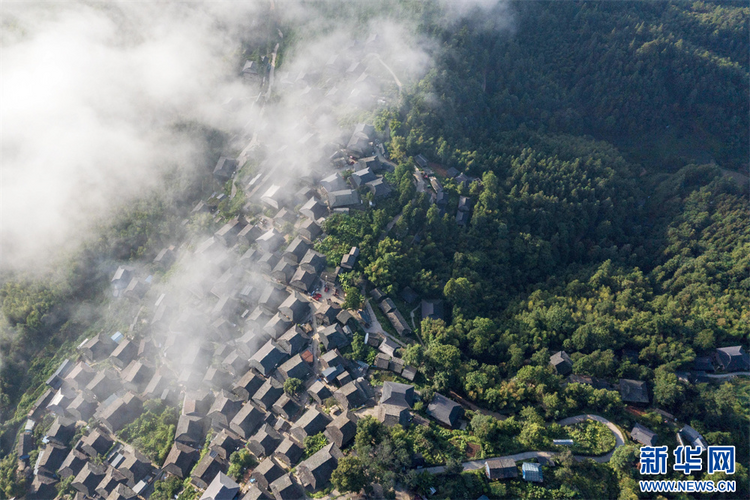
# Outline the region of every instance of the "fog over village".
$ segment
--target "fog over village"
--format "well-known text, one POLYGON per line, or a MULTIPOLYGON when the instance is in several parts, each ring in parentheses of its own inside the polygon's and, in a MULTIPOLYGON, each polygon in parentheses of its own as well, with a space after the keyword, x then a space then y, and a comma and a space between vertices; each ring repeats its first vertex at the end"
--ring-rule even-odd
MULTIPOLYGON (((0 272, 3 314, 0 342, 0 498, 141 500, 354 498, 505 497, 543 491, 567 492, 566 477, 575 477, 579 498, 587 491, 577 478, 608 473, 596 487, 630 488, 638 445, 652 446, 665 435, 681 445, 707 446, 725 436, 676 411, 692 386, 733 381, 750 369, 741 334, 746 305, 721 324, 726 333, 708 335, 706 323, 689 349, 651 347, 641 338, 600 340, 632 329, 596 323, 590 315, 617 314, 653 298, 651 289, 602 308, 550 297, 606 282, 607 291, 590 293, 602 300, 650 285, 635 265, 662 239, 643 237, 635 219, 658 206, 634 187, 647 173, 597 137, 564 135, 578 108, 540 113, 538 131, 507 110, 530 102, 502 88, 503 70, 490 69, 492 57, 509 65, 517 50, 489 56, 514 40, 533 7, 493 0, 373 2, 254 0, 245 2, 5 2, 0 9, 0 159, 0 272), (536 174, 530 164, 557 180, 583 179, 573 194, 527 194, 536 174), (440 137, 427 137, 429 116, 441 116, 440 137), (457 128, 479 132, 480 139, 450 139, 457 128), (553 203, 563 222, 547 223, 545 203, 553 203), (592 278, 565 285, 592 264, 592 278), (461 54, 487 62, 484 68, 466 63, 461 54), (507 127, 512 132, 498 140, 490 131, 507 127), (466 64, 472 77, 454 76, 466 64), (476 111, 453 118, 463 106, 476 111), (569 265, 557 278, 550 269, 569 265), (495 156, 501 140, 511 145, 495 156)), ((714 162, 682 177, 730 182, 714 162)))

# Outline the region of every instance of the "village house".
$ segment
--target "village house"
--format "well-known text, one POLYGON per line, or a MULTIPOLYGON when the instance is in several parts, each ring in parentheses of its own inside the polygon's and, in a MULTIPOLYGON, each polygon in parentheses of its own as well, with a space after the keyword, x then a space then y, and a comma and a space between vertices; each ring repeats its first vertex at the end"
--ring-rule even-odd
POLYGON ((76 476, 88 461, 88 456, 78 449, 74 448, 69 453, 58 469, 57 473, 60 478, 65 479, 71 476, 76 476))
POLYGON ((190 471, 200 458, 200 454, 198 450, 178 442, 175 442, 172 447, 161 469, 184 480, 190 471))
POLYGON ((305 487, 313 491, 320 489, 329 482, 331 475, 338 465, 338 460, 343 457, 343 453, 335 444, 331 443, 323 448, 301 463, 297 466, 298 476, 305 487))
POLYGON ((117 399, 102 411, 99 417, 99 421, 112 433, 117 432, 137 418, 142 413, 143 405, 142 401, 132 392, 129 392, 117 399))
POLYGON ((334 305, 330 304, 321 304, 318 308, 315 314, 317 322, 321 325, 328 326, 336 322, 336 316, 341 310, 340 308, 334 305))
POLYGON ((305 438, 318 433, 323 432, 330 421, 330 418, 325 414, 312 407, 307 410, 297 421, 292 427, 290 433, 301 443, 303 443, 305 438))
POLYGON ((341 190, 328 192, 328 205, 331 210, 342 207, 348 207, 360 204, 360 198, 358 193, 351 189, 343 189, 341 190))
POLYGON ((344 364, 344 360, 337 348, 326 352, 319 357, 321 364, 324 368, 328 368, 338 366, 344 364))
MULTIPOLYGON (((68 447, 62 444, 50 442, 41 450, 34 465, 34 471, 36 475, 41 474, 54 477, 68 455, 68 447)), ((32 437, 28 434, 23 434, 32 437)))
POLYGON ((448 427, 455 427, 459 419, 463 417, 464 411, 462 406, 455 402, 436 392, 426 411, 427 415, 431 417, 440 423, 448 427))
POLYGON ((276 340, 277 347, 289 356, 296 354, 302 350, 308 342, 309 340, 304 334, 301 328, 295 325, 290 328, 281 336, 276 340))
POLYGON ((304 300, 294 293, 289 295, 285 301, 280 305, 278 311, 282 316, 283 318, 292 323, 300 323, 307 318, 310 312, 310 303, 304 300))
POLYGON ((239 232, 244 228, 245 224, 238 218, 234 218, 228 222, 217 231, 214 233, 214 237, 226 247, 231 247, 237 244, 239 232))
POLYGON ((294 466, 304 454, 304 450, 302 446, 294 440, 286 436, 279 446, 275 449, 274 457, 283 463, 290 467, 294 466))
POLYGON ((725 372, 748 371, 750 368, 750 355, 746 352, 742 346, 733 346, 729 347, 716 348, 712 358, 713 365, 717 370, 725 372))
POLYGON ((130 282, 123 292, 123 296, 127 298, 136 302, 139 301, 143 298, 150 288, 150 284, 135 277, 130 281, 130 282))
MULTIPOLYGON (((281 255, 275 252, 263 252, 257 260, 256 268, 262 273, 266 275, 270 275, 275 267, 281 259, 281 255)), ((280 287, 276 287, 277 289, 280 287)))
POLYGON ((178 420, 174 438, 175 442, 194 447, 200 447, 203 441, 205 428, 205 422, 203 418, 183 415, 181 415, 178 420))
POLYGON ((298 500, 304 497, 304 495, 299 485, 292 479, 291 474, 285 474, 274 481, 269 487, 274 496, 275 500, 298 500))
POLYGON ((297 354, 278 367, 278 371, 285 380, 289 378, 294 378, 302 380, 306 380, 310 374, 310 369, 299 354, 297 354))
POLYGON ((379 403, 377 416, 378 420, 388 426, 392 426, 399 424, 404 427, 408 426, 411 416, 409 410, 412 406, 414 401, 414 390, 413 386, 394 382, 386 381, 383 385, 381 396, 379 403))
POLYGON ((343 269, 351 270, 355 264, 357 259, 359 255, 359 249, 356 247, 352 247, 348 253, 343 256, 339 266, 343 269))
POLYGON ((240 487, 235 481, 226 475, 223 471, 219 471, 205 491, 199 500, 234 500, 240 492, 240 487))
POLYGON ((321 218, 325 216, 328 210, 325 205, 321 204, 316 198, 310 198, 300 209, 300 214, 306 217, 312 221, 317 221, 321 218))
POLYGON ((386 314, 393 311, 397 310, 396 306, 392 299, 387 297, 380 302, 380 307, 383 313, 386 314))
POLYGON ((96 493, 102 498, 108 498, 110 493, 120 484, 125 484, 126 479, 122 473, 115 469, 110 468, 106 471, 105 475, 95 489, 96 493))
MULTIPOLYGON (((310 219, 306 219, 301 221, 297 229, 297 234, 309 243, 311 243, 322 234, 322 230, 318 224, 314 220, 310 219)), ((321 204, 320 206, 325 209, 321 204)))
POLYGON ((271 457, 276 448, 281 442, 283 438, 270 424, 265 424, 248 440, 247 447, 256 457, 271 457))
POLYGON ((249 370, 233 385, 232 392, 237 396, 246 401, 251 398, 264 383, 264 379, 253 370, 249 370))
POLYGON ((312 274, 318 274, 326 268, 326 257, 312 249, 309 249, 302 258, 299 265, 300 268, 312 274))
POLYGON ((227 429, 222 429, 213 438, 209 444, 209 448, 212 450, 217 451, 223 458, 228 459, 234 451, 238 450, 242 445, 240 437, 233 432, 227 429))
POLYGON ((534 482, 543 483, 543 476, 541 466, 539 463, 524 462, 522 465, 522 476, 525 481, 530 482, 534 482))
POLYGON ((266 416, 264 412, 257 407, 253 402, 246 402, 240 410, 230 422, 230 429, 242 438, 247 439, 257 430, 264 421, 266 416))
POLYGON ((646 382, 628 379, 620 379, 619 384, 619 389, 623 402, 639 404, 649 404, 649 399, 648 388, 646 382))
POLYGON ((90 457, 94 458, 98 455, 104 454, 110 449, 114 442, 113 439, 99 429, 95 429, 82 439, 81 440, 80 449, 90 457))
POLYGON ((251 224, 247 224, 238 232, 237 237, 237 243, 247 245, 252 245, 264 232, 259 226, 251 224))
POLYGON ((67 406, 66 411, 71 417, 78 421, 89 421, 94 415, 99 407, 99 403, 93 394, 87 391, 81 391, 71 403, 67 406))
POLYGON ((342 449, 348 445, 355 437, 357 429, 357 418, 355 414, 345 411, 338 416, 330 423, 326 427, 324 433, 327 439, 338 447, 342 449))
POLYGON ((258 237, 255 242, 260 249, 268 253, 276 252, 284 243, 284 236, 274 229, 272 228, 258 237))
POLYGON ((283 196, 284 192, 282 186, 277 185, 273 184, 265 191, 261 197, 261 202, 271 208, 278 210, 283 206, 284 202, 283 196))
POLYGON ((283 469, 270 457, 265 457, 253 471, 251 475, 251 479, 255 479, 258 485, 264 489, 268 489, 271 483, 284 475, 283 469))
POLYGON ((396 351, 400 348, 399 344, 389 337, 387 337, 379 344, 378 348, 381 352, 390 358, 396 356, 396 351))
POLYGON ((238 166, 236 160, 223 156, 219 158, 213 171, 213 175, 217 182, 224 184, 232 178, 238 166))
POLYGON ((199 488, 206 489, 218 474, 226 472, 229 466, 229 462, 224 458, 215 450, 209 450, 198 462, 191 472, 191 482, 199 488))
POLYGON ((269 319, 267 323, 263 327, 263 332, 271 339, 277 339, 291 327, 293 326, 293 322, 289 321, 279 313, 277 312, 274 316, 269 319))
POLYGON ((266 344, 261 347, 250 359, 249 363, 251 367, 259 372, 263 376, 268 377, 281 363, 287 359, 287 354, 276 347, 270 339, 266 344))
POLYGON ((57 417, 45 434, 49 441, 61 444, 68 444, 75 434, 76 428, 76 421, 70 418, 61 417, 57 417))
POLYGON ((129 266, 120 266, 116 271, 113 276, 111 280, 111 285, 116 289, 124 289, 130 282, 133 276, 135 269, 129 266))
POLYGON ((351 343, 339 325, 330 325, 319 330, 318 335, 321 342, 327 351, 334 349, 343 347, 351 343))
POLYGON ((93 378, 97 372, 84 362, 82 361, 71 368, 69 372, 64 377, 64 384, 65 384, 76 390, 82 390, 93 378))
POLYGON ((73 368, 73 364, 69 359, 65 359, 58 367, 52 375, 47 379, 45 383, 49 386, 55 389, 59 389, 62 385, 64 383, 64 379, 73 368))
POLYGON ((165 271, 169 269, 173 265, 177 258, 174 245, 161 249, 154 259, 153 263, 162 270, 165 271))
POLYGON ((444 308, 442 300, 432 299, 434 300, 422 300, 421 305, 421 311, 422 319, 429 318, 435 320, 441 320, 445 319, 444 314, 444 308))
POLYGON ((293 276, 297 269, 297 266, 282 258, 275 266, 270 274, 272 278, 282 284, 286 285, 293 276))
POLYGON ((207 416, 211 421, 212 426, 216 429, 225 429, 229 427, 231 421, 241 408, 243 403, 242 399, 234 396, 224 391, 220 391, 217 396, 208 412, 207 416))
POLYGON ((298 236, 289 244, 283 254, 283 258, 289 262, 293 264, 298 265, 304 256, 310 248, 309 244, 304 241, 303 239, 298 236))
POLYGON ((258 301, 259 307, 264 310, 267 314, 272 315, 276 313, 279 307, 290 295, 285 291, 272 285, 268 285, 262 292, 258 301))
POLYGON ((125 477, 127 482, 127 487, 134 488, 140 482, 147 479, 153 473, 155 469, 148 458, 137 450, 124 454, 124 460, 119 464, 118 469, 125 477))
POLYGON ((316 380, 307 390, 308 394, 319 404, 323 404, 323 400, 324 401, 332 396, 332 394, 327 386, 320 380, 316 380))
POLYGON ((385 197, 391 194, 392 190, 384 178, 380 177, 372 181, 367 183, 366 185, 372 195, 374 199, 385 197))
POLYGON ((109 356, 116 347, 117 345, 111 338, 111 337, 102 333, 100 333, 95 336, 83 342, 78 349, 81 355, 90 363, 101 361, 109 356))
POLYGON ((333 396, 344 410, 351 410, 363 406, 367 401, 367 397, 363 390, 359 386, 356 381, 351 381, 336 391, 333 396))
POLYGON ((249 360, 239 350, 235 349, 229 352, 223 360, 221 366, 225 370, 237 376, 246 372, 249 367, 249 360))
POLYGON ((399 335, 409 335, 412 331, 408 324, 402 315, 400 311, 394 310, 386 315, 389 321, 396 330, 399 335))
POLYGON ((290 280, 290 286, 301 292, 310 293, 314 289, 317 278, 316 274, 307 270, 300 268, 299 267, 290 280))
POLYGON ((301 408, 289 395, 284 394, 272 405, 272 410, 275 414, 279 415, 288 420, 293 420, 294 418, 299 412, 301 408))
POLYGON ((573 363, 571 359, 565 351, 560 351, 550 356, 550 365, 552 365, 558 375, 565 376, 572 372, 573 363))
POLYGON ((347 187, 346 183, 342 177, 338 172, 336 172, 321 180, 320 183, 321 188, 328 193, 345 189, 347 187))
POLYGON ((640 424, 636 423, 630 433, 632 439, 637 442, 644 446, 655 446, 657 440, 657 434, 644 426, 640 424))
POLYGON ((283 384, 274 378, 269 377, 253 396, 252 399, 256 404, 259 407, 266 411, 270 411, 273 404, 280 398, 283 393, 283 384))
POLYGON ((104 477, 106 472, 106 468, 100 465, 96 465, 91 462, 87 462, 72 481, 71 486, 80 492, 84 495, 91 497, 95 496, 96 492, 96 488, 104 477))
POLYGON ((248 485, 242 500, 274 500, 274 498, 266 493, 255 484, 248 485))
POLYGON ((485 473, 488 479, 492 480, 509 479, 515 478, 518 476, 518 472, 515 461, 509 458, 492 458, 485 461, 485 473))

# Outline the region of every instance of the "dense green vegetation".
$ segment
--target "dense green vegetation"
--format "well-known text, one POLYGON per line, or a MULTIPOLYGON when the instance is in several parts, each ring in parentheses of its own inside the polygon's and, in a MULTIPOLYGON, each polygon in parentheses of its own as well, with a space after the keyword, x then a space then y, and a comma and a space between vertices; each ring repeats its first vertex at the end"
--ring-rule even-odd
POLYGON ((183 481, 176 476, 171 475, 164 479, 154 482, 154 490, 150 497, 155 500, 172 500, 182 487, 183 481))
POLYGON ((317 434, 305 437, 303 445, 304 447, 304 457, 308 458, 323 448, 328 444, 328 440, 322 432, 317 434))
POLYGON ((613 434, 605 425, 596 421, 588 420, 578 424, 566 428, 569 438, 575 442, 570 451, 576 454, 593 455, 603 455, 613 450, 616 442, 613 434))
POLYGON ((161 400, 152 400, 145 403, 143 413, 134 421, 126 426, 118 433, 118 437, 134 446, 158 464, 162 464, 171 449, 179 416, 179 410, 174 407, 166 406, 161 400))
POLYGON ((243 448, 234 452, 230 456, 230 465, 226 474, 237 481, 241 481, 244 477, 248 469, 254 467, 258 463, 246 448, 243 448))
MULTIPOLYGON (((426 345, 407 348, 403 358, 420 369, 435 390, 457 392, 484 407, 508 414, 542 410, 502 421, 477 416, 471 427, 489 453, 545 448, 558 433, 551 421, 587 411, 608 415, 625 427, 639 421, 674 441, 674 429, 664 428, 661 420, 627 414, 617 391, 564 382, 548 366, 549 355, 564 348, 573 358, 575 372, 615 384, 620 377, 647 381, 653 403, 717 441, 734 444, 747 456, 748 432, 740 405, 747 400, 744 382, 690 385, 679 381, 674 372, 690 370, 695 357, 722 346, 747 344, 750 333, 750 224, 746 188, 721 169, 748 168, 748 8, 731 2, 572 3, 525 2, 515 5, 517 32, 484 30, 477 17, 447 25, 435 22, 436 12, 427 7, 410 12, 442 44, 435 67, 405 95, 402 103, 380 113, 374 124, 390 133, 389 150, 399 167, 387 177, 397 191, 376 210, 337 219, 320 248, 335 260, 352 244, 363 249, 350 281, 363 278, 393 296, 408 285, 425 297, 444 298, 450 306, 446 321, 423 321, 419 334, 426 345), (412 156, 421 153, 431 159, 449 199, 443 214, 414 188, 412 156), (459 194, 474 200, 471 222, 463 229, 454 220, 459 194), (458 184, 441 174, 451 166, 479 178, 469 185, 458 184), (383 223, 402 215, 386 237, 383 223)), ((586 430, 573 430, 589 453, 601 453, 612 444, 589 423, 586 430)), ((618 496, 614 491, 594 493, 574 468, 567 468, 572 477, 565 485, 583 497, 618 496)), ((562 495, 552 483, 539 490, 494 492, 492 496, 562 495)), ((480 487, 462 495, 448 488, 440 492, 444 497, 490 494, 480 487)), ((622 492, 632 492, 631 477, 617 472, 622 492)), ((613 475, 607 466, 593 465, 592 474, 613 475)), ((747 492, 746 471, 737 478, 747 492)), ((451 483, 473 481, 462 476, 451 483)))

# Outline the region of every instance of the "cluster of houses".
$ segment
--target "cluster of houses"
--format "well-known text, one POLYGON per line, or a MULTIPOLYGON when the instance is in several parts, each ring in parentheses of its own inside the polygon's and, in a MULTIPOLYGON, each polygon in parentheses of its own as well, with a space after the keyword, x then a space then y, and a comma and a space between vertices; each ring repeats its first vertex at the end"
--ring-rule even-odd
MULTIPOLYGON (((445 212, 445 208, 448 203, 448 196, 438 178, 429 166, 429 162, 427 158, 421 154, 417 154, 414 158, 416 165, 413 175, 417 190, 417 192, 424 192, 429 194, 431 202, 437 206, 439 210, 439 215, 442 217, 445 212)), ((460 226, 466 226, 470 220, 473 206, 473 202, 471 198, 466 196, 459 196, 458 205, 455 217, 456 222, 460 226)), ((447 177, 453 180, 456 184, 467 186, 478 179, 467 175, 452 167, 446 171, 447 177)))
MULTIPOLYGON (((573 363, 566 351, 560 351, 550 356, 550 364, 559 375, 566 376, 565 383, 579 383, 589 385, 598 389, 617 390, 620 394, 622 401, 636 407, 644 407, 650 404, 649 388, 645 381, 626 379, 619 379, 618 383, 614 385, 604 380, 585 375, 572 374, 573 368, 573 363)), ((750 371, 750 359, 742 346, 732 346, 717 349, 709 356, 697 357, 694 362, 695 372, 676 372, 678 380, 683 383, 691 383, 706 382, 711 379, 706 376, 706 372, 722 371, 726 373, 750 371)), ((641 424, 636 423, 630 432, 630 436, 636 442, 646 446, 654 446, 657 442, 657 433, 641 424)), ((697 446, 707 447, 705 440, 695 429, 686 424, 677 434, 678 441, 697 446)), ((666 420, 674 420, 674 416, 662 410, 656 409, 666 420)), ((623 352, 623 356, 635 357, 638 353, 623 352)))
MULTIPOLYGON (((245 183, 248 202, 261 204, 266 210, 251 219, 242 215, 227 222, 210 237, 194 246, 166 247, 156 257, 149 272, 166 271, 176 264, 202 272, 178 289, 163 289, 149 273, 121 265, 110 281, 115 296, 139 304, 140 328, 126 332, 100 333, 79 343, 77 357, 65 360, 46 382, 48 387, 31 408, 26 425, 17 442, 18 459, 33 475, 28 498, 52 498, 58 482, 72 476, 72 485, 82 497, 117 500, 148 497, 156 481, 170 475, 190 482, 205 499, 295 499, 325 486, 356 431, 357 410, 376 405, 374 391, 365 380, 368 364, 346 360, 339 352, 351 342, 358 323, 354 315, 342 308, 337 273, 353 268, 360 251, 353 247, 334 270, 314 247, 323 234, 322 223, 330 214, 359 207, 361 191, 369 191, 375 199, 389 191, 378 172, 383 169, 377 157, 364 155, 372 149, 372 126, 358 125, 347 146, 332 157, 333 163, 356 166, 346 181, 339 171, 316 180, 300 179, 304 186, 282 185, 263 171, 245 183), (180 408, 173 444, 162 464, 156 463, 117 434, 141 416, 153 399, 180 408), (241 486, 227 475, 232 453, 244 446, 259 460, 241 486), (29 463, 35 448, 34 430, 46 415, 53 419, 34 463, 29 463), (329 444, 303 461, 305 438, 323 432, 329 444), (292 377, 303 382, 301 393, 287 394, 283 383, 292 377)), ((377 404, 377 417, 386 424, 409 424, 415 396, 413 386, 388 382, 377 404)), ((417 373, 396 355, 399 344, 383 335, 368 334, 366 342, 380 351, 374 367, 391 370, 410 382, 417 373)), ((429 404, 428 413, 444 425, 455 426, 464 413, 460 405, 438 394, 429 404)), ((378 304, 400 334, 412 331, 391 300, 383 296, 378 304)), ((213 173, 219 183, 236 177, 238 161, 222 156, 213 173)), ((222 194, 196 205, 194 212, 212 212, 222 194)), ((431 302, 426 310, 435 317, 442 314, 442 303, 431 302)))

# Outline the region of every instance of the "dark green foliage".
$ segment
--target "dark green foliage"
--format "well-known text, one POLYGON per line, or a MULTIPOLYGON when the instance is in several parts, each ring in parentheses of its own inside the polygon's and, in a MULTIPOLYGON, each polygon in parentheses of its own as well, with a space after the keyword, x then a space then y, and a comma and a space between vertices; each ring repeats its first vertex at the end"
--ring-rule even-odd
POLYGON ((345 300, 342 305, 342 308, 346 309, 350 309, 357 310, 361 308, 363 303, 363 298, 358 288, 354 287, 346 287, 344 291, 345 293, 345 300))
POLYGON ((568 435, 575 442, 571 449, 574 453, 584 455, 603 455, 613 450, 616 442, 615 437, 609 428, 602 423, 590 420, 586 421, 566 427, 565 431, 568 435))
POLYGON ((331 482, 336 489, 343 494, 348 492, 357 493, 367 486, 368 483, 365 474, 365 468, 360 459, 355 456, 346 456, 339 460, 337 467, 331 476, 331 482))
POLYGON ((183 483, 178 477, 170 475, 164 479, 154 482, 154 490, 150 497, 151 499, 158 500, 172 500, 177 493, 181 490, 183 483))
POLYGON ((255 466, 257 462, 255 459, 245 447, 239 450, 234 452, 230 455, 230 464, 227 475, 231 477, 236 481, 240 482, 242 481, 247 470, 255 466))
POLYGON ((145 403, 143 413, 133 422, 124 427, 118 434, 119 438, 131 444, 148 456, 157 464, 161 464, 165 459, 171 448, 179 415, 178 408, 169 407, 159 400, 152 400, 145 403))
POLYGON ((25 495, 26 487, 26 481, 24 477, 17 473, 18 458, 15 453, 11 453, 3 458, 0 462, 0 495, 4 498, 20 497, 25 495))
POLYGON ((291 377, 285 381, 283 386, 284 392, 289 395, 293 396, 299 393, 304 390, 304 386, 303 382, 299 379, 291 377))
POLYGON ((304 457, 308 458, 327 445, 328 441, 324 434, 322 432, 314 435, 308 436, 304 439, 304 457))

